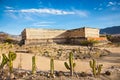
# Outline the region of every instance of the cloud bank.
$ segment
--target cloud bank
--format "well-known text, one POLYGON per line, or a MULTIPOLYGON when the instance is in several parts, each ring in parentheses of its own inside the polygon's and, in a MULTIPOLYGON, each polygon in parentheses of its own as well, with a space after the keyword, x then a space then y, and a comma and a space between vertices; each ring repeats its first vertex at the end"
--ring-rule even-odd
POLYGON ((43 8, 35 9, 37 8, 33 8, 31 9, 27 9, 15 10, 13 9, 5 10, 6 12, 17 13, 28 13, 41 14, 46 14, 59 15, 72 15, 77 14, 81 16, 85 17, 89 14, 87 12, 78 10, 76 11, 68 11, 56 9, 50 9, 46 8, 42 9, 43 8))

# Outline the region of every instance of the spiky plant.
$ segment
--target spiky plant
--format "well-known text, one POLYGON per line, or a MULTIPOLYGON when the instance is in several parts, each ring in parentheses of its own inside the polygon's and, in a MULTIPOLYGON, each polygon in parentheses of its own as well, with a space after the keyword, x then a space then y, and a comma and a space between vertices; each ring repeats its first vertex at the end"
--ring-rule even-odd
POLYGON ((2 61, 2 62, 0 66, 0 68, 2 68, 7 64, 8 64, 9 70, 11 74, 13 70, 13 62, 16 58, 17 55, 13 52, 9 52, 8 57, 4 54, 2 54, 2 58, 3 56, 2 61))
POLYGON ((64 62, 65 67, 69 70, 70 70, 70 75, 73 76, 74 69, 76 65, 77 64, 73 62, 73 53, 71 51, 69 54, 69 64, 66 62, 64 62))
POLYGON ((13 62, 16 58, 16 54, 13 52, 9 52, 8 57, 9 61, 8 62, 10 73, 12 73, 13 69, 13 62))
POLYGON ((52 57, 50 60, 50 76, 53 77, 54 77, 54 59, 52 57))
POLYGON ((2 69, 3 68, 6 63, 7 65, 7 63, 9 60, 5 54, 2 54, 2 61, 0 65, 0 69, 2 69))
POLYGON ((96 62, 94 58, 93 60, 89 62, 90 67, 92 68, 92 72, 94 76, 95 77, 99 76, 101 72, 102 67, 103 65, 102 64, 96 65, 96 62))
POLYGON ((32 59, 32 74, 35 74, 36 72, 36 56, 33 56, 32 59))
POLYGON ((0 53, 2 54, 3 49, 3 45, 0 45, 0 53))

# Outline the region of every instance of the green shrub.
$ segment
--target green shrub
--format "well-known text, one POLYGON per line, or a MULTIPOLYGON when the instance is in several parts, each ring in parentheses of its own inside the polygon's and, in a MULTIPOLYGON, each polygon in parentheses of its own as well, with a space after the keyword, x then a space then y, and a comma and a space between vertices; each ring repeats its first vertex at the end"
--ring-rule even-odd
POLYGON ((86 41, 82 41, 79 43, 83 46, 86 46, 87 47, 89 51, 89 56, 94 47, 94 45, 98 43, 98 41, 94 40, 84 40, 86 41))

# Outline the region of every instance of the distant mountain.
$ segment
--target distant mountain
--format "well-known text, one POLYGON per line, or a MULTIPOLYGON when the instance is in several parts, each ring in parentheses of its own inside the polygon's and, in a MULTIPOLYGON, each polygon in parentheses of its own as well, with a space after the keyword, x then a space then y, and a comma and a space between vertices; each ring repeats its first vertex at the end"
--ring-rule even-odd
POLYGON ((19 35, 10 35, 8 36, 15 40, 20 41, 21 40, 21 36, 19 35))
POLYGON ((100 30, 100 34, 113 34, 111 35, 116 34, 120 34, 120 26, 114 26, 112 27, 108 27, 100 30))
POLYGON ((8 37, 14 40, 19 40, 17 41, 21 40, 21 36, 19 35, 13 35, 0 31, 0 39, 4 39, 4 38, 8 37))
POLYGON ((0 31, 0 34, 9 34, 7 33, 0 31))

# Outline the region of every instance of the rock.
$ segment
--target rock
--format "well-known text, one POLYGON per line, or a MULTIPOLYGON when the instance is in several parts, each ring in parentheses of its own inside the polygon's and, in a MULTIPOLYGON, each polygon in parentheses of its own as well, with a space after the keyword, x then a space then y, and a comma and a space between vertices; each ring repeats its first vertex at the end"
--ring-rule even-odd
POLYGON ((83 72, 81 72, 80 76, 82 77, 86 77, 87 75, 87 73, 83 72))
POLYGON ((13 79, 15 78, 15 75, 12 73, 11 72, 10 78, 13 79))
POLYGON ((18 73, 19 75, 19 77, 24 77, 28 76, 28 73, 24 71, 22 71, 18 73))
POLYGON ((110 71, 106 71, 105 74, 109 76, 111 75, 111 72, 110 71))
POLYGON ((41 75, 39 76, 44 76, 46 74, 43 72, 38 73, 41 75))
POLYGON ((63 76, 64 76, 64 72, 62 71, 58 71, 60 72, 56 72, 56 76, 60 76, 58 77, 63 76))

